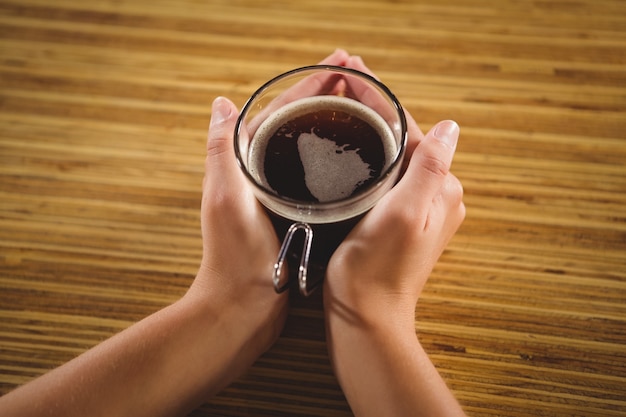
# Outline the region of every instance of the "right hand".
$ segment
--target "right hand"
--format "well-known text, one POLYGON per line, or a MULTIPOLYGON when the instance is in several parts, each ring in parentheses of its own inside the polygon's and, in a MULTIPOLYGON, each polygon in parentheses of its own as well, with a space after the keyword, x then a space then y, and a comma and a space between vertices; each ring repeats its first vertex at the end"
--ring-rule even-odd
MULTIPOLYGON (((357 225, 335 252, 328 266, 324 291, 325 313, 341 312, 359 320, 380 320, 389 317, 397 323, 401 321, 414 331, 414 316, 416 303, 429 274, 446 246, 464 219, 465 207, 462 201, 463 191, 459 180, 449 172, 459 133, 458 125, 451 121, 440 122, 424 136, 411 116, 407 113, 409 141, 406 157, 406 170, 400 180, 357 225)), ((359 70, 371 73, 358 57, 351 57, 347 65, 359 70)))

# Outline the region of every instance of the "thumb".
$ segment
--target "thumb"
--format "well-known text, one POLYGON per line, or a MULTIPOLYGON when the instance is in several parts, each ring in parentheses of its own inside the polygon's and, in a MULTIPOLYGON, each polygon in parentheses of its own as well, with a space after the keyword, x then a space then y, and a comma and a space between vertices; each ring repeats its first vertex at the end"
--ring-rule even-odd
MULTIPOLYGON (((439 192, 449 171, 459 134, 459 127, 455 122, 447 120, 439 123, 430 130, 422 141, 418 143, 414 151, 405 174, 399 183, 410 189, 414 195, 418 189, 418 205, 430 205, 432 201, 439 192)), ((418 211, 427 207, 417 207, 418 211)))
POLYGON ((226 177, 231 177, 232 173, 236 172, 237 166, 235 160, 233 138, 238 111, 235 105, 229 99, 222 97, 218 97, 213 101, 211 118, 207 140, 207 154, 205 166, 206 176, 213 179, 222 180, 226 177))

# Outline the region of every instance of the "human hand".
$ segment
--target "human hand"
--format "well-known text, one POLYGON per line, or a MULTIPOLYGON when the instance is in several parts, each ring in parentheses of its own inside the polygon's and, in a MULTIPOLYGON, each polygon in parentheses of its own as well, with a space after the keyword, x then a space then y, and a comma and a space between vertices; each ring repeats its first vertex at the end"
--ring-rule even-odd
MULTIPOLYGON (((464 219, 465 209, 462 199, 462 186, 456 177, 449 172, 458 137, 459 129, 455 122, 449 121, 440 122, 424 137, 413 118, 407 112, 408 140, 404 174, 398 183, 364 218, 337 249, 329 263, 324 291, 326 314, 342 312, 361 320, 393 318, 396 323, 402 317, 406 325, 413 329, 415 307, 423 286, 441 253, 464 219)), ((345 65, 373 75, 360 58, 352 56, 345 65)))
MULTIPOLYGON (((317 73, 306 77, 300 80, 273 99, 255 116, 247 123, 247 130, 254 133, 267 117, 280 108, 296 100, 317 95, 336 95, 342 92, 345 86, 341 75, 329 73, 317 73)), ((319 62, 318 65, 341 66, 345 66, 349 58, 349 54, 345 51, 341 49, 337 49, 331 54, 319 62)))
MULTIPOLYGON (((461 184, 449 171, 459 134, 457 123, 450 121, 440 122, 424 136, 412 117, 406 112, 408 139, 402 178, 361 220, 336 250, 328 264, 323 294, 329 355, 337 378, 355 415, 361 417, 385 415, 448 416, 465 416, 463 411, 417 339, 415 331, 415 309, 419 296, 434 265, 466 215, 461 184)), ((345 65, 374 76, 359 57, 351 57, 345 65)), ((354 94, 365 93, 353 89, 354 94)))
POLYGON ((286 298, 276 295, 270 282, 272 266, 279 248, 279 242, 267 215, 254 196, 236 162, 233 145, 233 133, 238 112, 234 104, 226 98, 220 97, 214 101, 208 136, 201 209, 201 222, 203 249, 201 267, 186 297, 199 297, 206 305, 211 304, 220 312, 236 310, 238 326, 251 333, 263 329, 262 337, 255 342, 262 351, 271 345, 280 332, 286 311, 286 298))
MULTIPOLYGON (((208 137, 201 214, 203 254, 200 270, 185 299, 195 300, 218 314, 231 317, 240 339, 246 339, 246 360, 239 360, 242 364, 249 363, 273 344, 282 329, 286 315, 287 305, 287 294, 276 295, 272 283, 272 272, 280 247, 278 239, 266 212, 256 198, 237 164, 234 151, 233 138, 238 111, 233 103, 224 98, 217 98, 214 102, 208 137)), ((337 50, 319 63, 331 65, 344 65, 349 56, 344 50, 337 50)))

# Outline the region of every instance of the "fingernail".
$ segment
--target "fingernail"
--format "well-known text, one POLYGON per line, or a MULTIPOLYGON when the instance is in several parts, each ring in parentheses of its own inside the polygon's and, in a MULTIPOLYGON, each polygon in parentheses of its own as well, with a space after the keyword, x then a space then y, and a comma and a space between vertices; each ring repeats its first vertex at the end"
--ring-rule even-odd
POLYGON ((434 132, 434 136, 439 140, 454 149, 457 145, 459 134, 460 129, 457 123, 451 120, 447 120, 439 123, 437 125, 434 132))
POLYGON ((226 100, 224 97, 217 97, 213 102, 212 107, 212 111, 211 115, 210 126, 218 125, 222 123, 229 117, 230 113, 230 109, 226 100))

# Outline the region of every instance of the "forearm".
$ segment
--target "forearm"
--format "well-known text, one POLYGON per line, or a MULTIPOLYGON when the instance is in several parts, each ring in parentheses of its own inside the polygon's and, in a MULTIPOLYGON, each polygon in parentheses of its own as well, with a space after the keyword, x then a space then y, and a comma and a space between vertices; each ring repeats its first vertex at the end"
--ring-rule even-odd
POLYGON ((71 361, 0 399, 0 415, 70 416, 119 415, 143 416, 180 415, 201 404, 206 397, 226 385, 248 365, 242 351, 247 342, 242 334, 229 323, 227 311, 219 315, 204 307, 197 301, 184 300, 176 303, 146 318, 71 361))
POLYGON ((365 322, 344 312, 340 314, 331 311, 327 315, 327 328, 329 349, 336 375, 354 413, 357 417, 380 416, 464 416, 463 412, 418 341, 413 327, 394 320, 393 316, 388 320, 373 321, 365 322))

